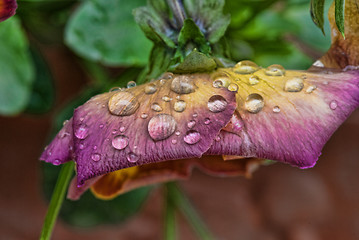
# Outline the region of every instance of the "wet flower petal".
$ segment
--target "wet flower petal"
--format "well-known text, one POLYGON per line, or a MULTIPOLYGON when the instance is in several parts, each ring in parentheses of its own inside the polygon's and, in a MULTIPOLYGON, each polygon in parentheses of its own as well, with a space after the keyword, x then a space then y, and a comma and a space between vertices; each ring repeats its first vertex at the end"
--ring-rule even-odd
POLYGON ((7 19, 15 14, 17 8, 17 4, 15 0, 0 0, 0 22, 1 22, 7 19))

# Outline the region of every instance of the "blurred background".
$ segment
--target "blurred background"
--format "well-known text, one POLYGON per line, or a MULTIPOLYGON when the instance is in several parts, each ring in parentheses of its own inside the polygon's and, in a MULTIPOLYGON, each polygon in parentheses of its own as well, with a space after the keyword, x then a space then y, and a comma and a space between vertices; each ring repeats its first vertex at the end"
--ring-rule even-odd
MULTIPOLYGON (((63 121, 71 117, 74 108, 89 99, 92 95, 109 90, 112 86, 125 87, 128 81, 135 80, 147 62, 152 45, 133 20, 132 9, 146 4, 146 0, 37 1, 18 1, 19 7, 16 16, 0 24, 0 187, 0 240, 38 239, 49 200, 60 168, 39 162, 38 158, 46 145, 62 125, 63 121)), ((337 239, 359 239, 359 134, 359 113, 357 109, 352 115, 338 130, 324 148, 321 158, 313 169, 301 170, 280 163, 261 167, 253 175, 252 179, 239 178, 214 178, 195 170, 191 180, 179 182, 217 239, 283 239, 298 240, 337 239)), ((228 50, 233 60, 251 59, 263 67, 276 63, 291 69, 306 69, 330 47, 329 24, 325 22, 326 36, 311 21, 309 10, 309 0, 267 1, 227 0, 223 11, 231 14, 232 21, 225 35, 228 50)), ((161 239, 163 235, 163 189, 158 186, 136 190, 110 201, 99 201, 88 192, 77 202, 65 201, 53 234, 54 239, 161 239)), ((198 239, 182 216, 178 214, 178 229, 179 239, 198 239)))

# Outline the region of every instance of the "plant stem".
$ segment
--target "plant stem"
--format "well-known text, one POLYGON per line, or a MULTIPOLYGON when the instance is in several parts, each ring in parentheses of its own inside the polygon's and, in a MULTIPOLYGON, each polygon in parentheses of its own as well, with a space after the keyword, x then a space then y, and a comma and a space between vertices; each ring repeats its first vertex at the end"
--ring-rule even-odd
POLYGON ((206 240, 210 240, 215 239, 212 234, 207 227, 198 214, 195 209, 192 205, 189 200, 180 189, 176 183, 168 183, 167 186, 170 196, 173 202, 176 206, 183 214, 192 227, 193 229, 197 234, 200 239, 206 240))
POLYGON ((59 176, 53 193, 51 199, 46 216, 44 222, 40 238, 40 240, 50 240, 53 229, 55 223, 60 209, 63 202, 66 190, 73 173, 74 165, 73 161, 71 161, 63 165, 59 174, 59 176))
POLYGON ((165 199, 166 203, 165 216, 165 234, 164 239, 169 240, 175 240, 176 238, 176 219, 175 212, 176 208, 174 203, 171 197, 171 193, 168 184, 166 184, 166 189, 165 199))

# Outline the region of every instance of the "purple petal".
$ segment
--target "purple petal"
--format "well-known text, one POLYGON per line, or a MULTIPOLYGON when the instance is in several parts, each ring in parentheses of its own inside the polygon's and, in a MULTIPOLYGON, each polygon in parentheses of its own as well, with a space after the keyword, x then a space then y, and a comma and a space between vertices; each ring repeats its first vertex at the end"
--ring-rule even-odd
POLYGON ((15 0, 0 0, 0 22, 1 22, 5 20, 14 15, 15 15, 17 7, 17 4, 15 0))

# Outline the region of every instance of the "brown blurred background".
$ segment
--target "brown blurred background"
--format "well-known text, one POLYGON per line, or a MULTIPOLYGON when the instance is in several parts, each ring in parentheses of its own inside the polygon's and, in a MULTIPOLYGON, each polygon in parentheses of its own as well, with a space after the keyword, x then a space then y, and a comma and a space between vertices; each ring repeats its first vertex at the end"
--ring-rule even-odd
MULTIPOLYGON (((339 129, 327 144, 318 163, 313 169, 301 170, 282 164, 276 164, 261 168, 254 174, 252 179, 238 178, 214 178, 195 171, 190 181, 181 182, 181 184, 214 234, 218 239, 286 239, 295 240, 342 239, 351 240, 359 239, 359 111, 357 110, 339 129)), ((9 118, 0 117, 0 170, 0 240, 17 240, 38 239, 47 207, 41 188, 41 173, 38 158, 49 136, 52 116, 67 102, 73 97, 89 82, 71 53, 62 47, 43 47, 42 51, 49 63, 56 81, 57 99, 57 108, 51 113, 41 117, 25 115, 9 118)), ((139 213, 121 225, 110 225, 87 229, 74 228, 58 221, 52 238, 57 240, 68 239, 161 239, 163 235, 163 204, 161 188, 152 193, 139 213)), ((181 215, 178 215, 179 224, 178 231, 179 239, 198 239, 181 215)))

